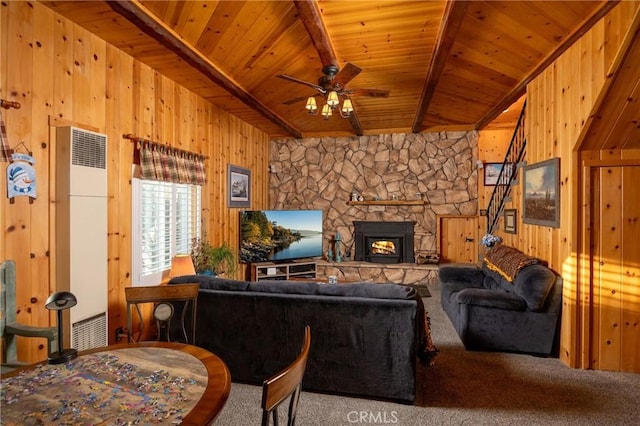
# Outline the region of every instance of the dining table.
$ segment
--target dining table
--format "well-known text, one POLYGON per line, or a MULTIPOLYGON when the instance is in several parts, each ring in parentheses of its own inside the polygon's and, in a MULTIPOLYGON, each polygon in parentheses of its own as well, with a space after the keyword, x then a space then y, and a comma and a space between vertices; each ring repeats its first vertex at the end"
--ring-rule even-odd
POLYGON ((172 342, 149 341, 145 342, 115 344, 79 352, 77 357, 62 364, 49 364, 45 361, 22 367, 2 376, 0 391, 0 425, 79 424, 90 425, 167 424, 210 425, 223 408, 228 398, 231 386, 231 376, 225 363, 214 354, 202 348, 187 344, 172 342))

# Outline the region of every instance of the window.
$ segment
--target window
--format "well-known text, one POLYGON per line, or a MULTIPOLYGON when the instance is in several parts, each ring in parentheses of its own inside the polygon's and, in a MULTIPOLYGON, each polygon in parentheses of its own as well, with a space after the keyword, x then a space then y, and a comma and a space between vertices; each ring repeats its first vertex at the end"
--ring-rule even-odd
POLYGON ((183 184, 137 179, 133 179, 133 214, 132 261, 133 279, 132 286, 157 284, 162 281, 163 273, 170 269, 172 257, 176 254, 190 253, 192 239, 201 236, 201 187, 197 185, 183 184))

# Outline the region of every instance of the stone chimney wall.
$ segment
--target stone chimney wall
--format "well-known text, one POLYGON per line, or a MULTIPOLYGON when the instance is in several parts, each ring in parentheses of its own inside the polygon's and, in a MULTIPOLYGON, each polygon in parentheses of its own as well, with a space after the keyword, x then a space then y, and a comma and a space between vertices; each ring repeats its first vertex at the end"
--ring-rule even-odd
POLYGON ((436 251, 436 215, 477 215, 478 201, 476 168, 478 136, 477 131, 410 134, 390 134, 355 137, 288 139, 271 140, 270 163, 276 170, 270 174, 270 209, 320 209, 324 211, 324 245, 325 253, 337 231, 342 237, 344 251, 350 251, 353 257, 353 221, 416 221, 414 248, 423 252, 436 251), (425 205, 349 205, 353 191, 367 200, 391 200, 395 196, 400 200, 425 200, 425 205))

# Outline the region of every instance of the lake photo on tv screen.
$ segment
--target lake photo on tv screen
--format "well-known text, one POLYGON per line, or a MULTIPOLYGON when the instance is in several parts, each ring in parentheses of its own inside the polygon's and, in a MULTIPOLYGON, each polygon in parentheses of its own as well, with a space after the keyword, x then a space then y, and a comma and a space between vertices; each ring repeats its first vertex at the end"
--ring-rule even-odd
POLYGON ((285 261, 295 259, 322 256, 322 210, 264 210, 262 211, 245 211, 240 214, 241 237, 240 258, 241 262, 285 261))

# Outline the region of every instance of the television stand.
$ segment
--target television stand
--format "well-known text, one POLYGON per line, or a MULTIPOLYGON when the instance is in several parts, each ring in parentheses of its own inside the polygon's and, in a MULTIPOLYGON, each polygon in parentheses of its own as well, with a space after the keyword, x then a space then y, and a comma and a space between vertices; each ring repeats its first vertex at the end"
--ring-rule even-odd
POLYGON ((251 263, 251 281, 280 280, 289 280, 295 278, 316 278, 317 264, 315 260, 300 260, 283 263, 271 262, 251 263))

